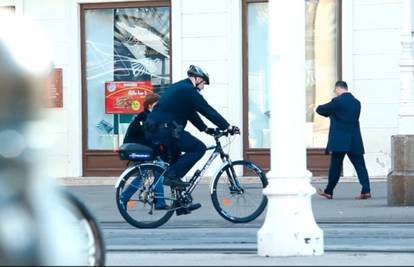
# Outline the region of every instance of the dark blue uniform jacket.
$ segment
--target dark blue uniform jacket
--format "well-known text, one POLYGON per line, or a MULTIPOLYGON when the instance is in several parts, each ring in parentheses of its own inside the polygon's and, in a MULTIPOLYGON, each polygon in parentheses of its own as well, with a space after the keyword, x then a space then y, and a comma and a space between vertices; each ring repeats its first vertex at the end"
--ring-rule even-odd
POLYGON ((330 125, 328 143, 326 148, 326 152, 347 152, 357 154, 364 154, 364 148, 360 130, 359 119, 361 108, 361 104, 352 94, 348 92, 334 98, 328 103, 317 107, 316 112, 321 115, 330 118, 330 125))
POLYGON ((173 121, 185 127, 189 120, 198 130, 203 131, 207 128, 206 124, 203 122, 198 113, 204 116, 222 130, 228 128, 229 124, 215 109, 210 106, 200 93, 198 88, 193 86, 192 82, 188 79, 185 79, 171 85, 161 96, 151 113, 149 114, 147 119, 159 123, 172 123, 173 121))

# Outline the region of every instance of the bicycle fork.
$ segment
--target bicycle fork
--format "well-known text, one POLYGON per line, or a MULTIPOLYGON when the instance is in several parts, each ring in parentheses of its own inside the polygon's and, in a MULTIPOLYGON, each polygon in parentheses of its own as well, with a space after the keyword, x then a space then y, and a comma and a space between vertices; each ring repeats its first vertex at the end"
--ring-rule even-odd
POLYGON ((229 189, 231 194, 238 193, 238 194, 242 194, 244 193, 244 189, 242 185, 240 183, 236 173, 230 160, 228 160, 229 166, 226 170, 227 178, 228 176, 229 185, 229 189))

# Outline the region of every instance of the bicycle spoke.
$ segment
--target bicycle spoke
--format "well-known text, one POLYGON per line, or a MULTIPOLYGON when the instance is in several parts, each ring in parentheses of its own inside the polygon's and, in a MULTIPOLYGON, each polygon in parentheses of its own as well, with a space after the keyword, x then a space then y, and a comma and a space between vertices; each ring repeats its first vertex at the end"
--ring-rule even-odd
POLYGON ((147 163, 149 164, 142 164, 139 168, 142 174, 142 183, 138 188, 128 183, 128 180, 133 180, 137 177, 134 175, 125 178, 125 182, 120 184, 119 188, 117 188, 117 199, 120 199, 123 192, 134 191, 127 204, 126 210, 122 205, 118 205, 121 214, 127 222, 136 227, 143 228, 150 228, 157 227, 167 221, 172 216, 173 211, 159 207, 172 206, 175 200, 175 197, 170 187, 162 185, 162 181, 158 181, 159 174, 165 171, 161 166, 147 163), (130 186, 134 189, 133 191, 130 186))
MULTIPOLYGON (((255 171, 260 169, 258 167, 250 170, 255 174, 247 176, 239 175, 232 178, 227 177, 227 174, 232 172, 227 170, 219 172, 220 176, 216 177, 213 186, 214 188, 212 198, 214 206, 221 216, 230 221, 235 222, 247 222, 252 220, 262 213, 267 203, 267 199, 263 195, 263 190, 264 186, 267 182, 265 176, 260 173, 255 171), (230 180, 234 180, 236 182, 231 182, 230 180)), ((251 163, 246 161, 239 161, 237 162, 233 162, 233 166, 237 172, 241 172, 245 168, 251 167, 251 163)))

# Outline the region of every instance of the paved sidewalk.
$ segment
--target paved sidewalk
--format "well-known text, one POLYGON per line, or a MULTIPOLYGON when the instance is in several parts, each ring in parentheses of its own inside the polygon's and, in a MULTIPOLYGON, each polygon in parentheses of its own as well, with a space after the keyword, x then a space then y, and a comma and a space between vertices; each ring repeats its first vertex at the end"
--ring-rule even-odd
MULTIPOLYGON (((114 185, 119 177, 62 177, 56 179, 59 184, 67 186, 77 186, 96 185, 94 186, 103 185, 114 185)), ((387 178, 383 176, 376 177, 370 177, 370 182, 385 182, 387 178)), ((341 177, 341 182, 351 182, 353 183, 358 181, 356 177, 341 177)), ((311 177, 312 182, 325 182, 327 179, 327 177, 311 177)), ((204 176, 200 181, 203 184, 209 184, 211 177, 204 176)))
MULTIPOLYGON (((265 213, 251 223, 235 225, 226 221, 218 215, 212 206, 207 184, 202 184, 193 192, 194 200, 203 204, 202 208, 186 216, 174 216, 162 227, 155 229, 138 229, 131 226, 119 215, 115 202, 114 178, 110 179, 94 178, 101 179, 100 184, 105 180, 106 185, 95 185, 99 182, 88 179, 89 183, 80 185, 74 183, 66 187, 79 196, 93 212, 101 223, 107 247, 107 265, 159 266, 291 266, 295 265, 320 266, 414 266, 414 207, 394 206, 387 206, 387 184, 385 179, 372 179, 372 199, 355 201, 354 196, 359 194, 360 186, 356 181, 341 179, 334 193, 334 199, 328 200, 316 195, 312 195, 312 209, 316 221, 324 232, 325 253, 321 256, 273 257, 261 257, 257 255, 257 233, 265 219, 265 213)), ((327 181, 315 180, 311 184, 317 188, 323 188, 327 181)))

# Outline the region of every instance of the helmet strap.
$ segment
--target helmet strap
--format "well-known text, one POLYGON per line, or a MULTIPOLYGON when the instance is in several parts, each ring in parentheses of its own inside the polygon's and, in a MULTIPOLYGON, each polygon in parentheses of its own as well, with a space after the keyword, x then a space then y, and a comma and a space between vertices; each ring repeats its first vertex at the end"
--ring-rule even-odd
MULTIPOLYGON (((196 87, 197 87, 205 81, 203 79, 201 82, 197 83, 195 83, 196 87)), ((201 77, 195 77, 195 79, 199 78, 201 77)))

